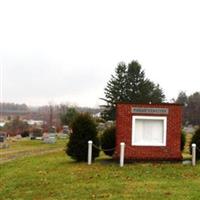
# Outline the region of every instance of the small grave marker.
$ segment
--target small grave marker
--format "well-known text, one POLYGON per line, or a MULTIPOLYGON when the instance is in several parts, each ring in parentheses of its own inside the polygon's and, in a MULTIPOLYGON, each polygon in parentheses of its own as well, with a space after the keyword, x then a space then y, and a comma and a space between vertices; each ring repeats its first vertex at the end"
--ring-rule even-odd
POLYGON ((50 134, 45 134, 43 137, 44 144, 45 143, 50 144, 54 144, 56 141, 56 134, 54 133, 48 133, 50 134))

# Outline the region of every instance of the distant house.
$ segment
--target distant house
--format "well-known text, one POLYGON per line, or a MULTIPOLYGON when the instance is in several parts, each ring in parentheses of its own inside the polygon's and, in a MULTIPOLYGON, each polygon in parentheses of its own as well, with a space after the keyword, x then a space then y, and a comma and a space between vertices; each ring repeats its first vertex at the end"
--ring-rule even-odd
POLYGON ((0 122, 0 127, 5 127, 3 126, 7 123, 5 122, 0 122))
POLYGON ((44 124, 44 121, 40 120, 34 120, 30 119, 32 120, 23 120, 29 124, 27 125, 34 126, 32 125, 41 126, 44 124))

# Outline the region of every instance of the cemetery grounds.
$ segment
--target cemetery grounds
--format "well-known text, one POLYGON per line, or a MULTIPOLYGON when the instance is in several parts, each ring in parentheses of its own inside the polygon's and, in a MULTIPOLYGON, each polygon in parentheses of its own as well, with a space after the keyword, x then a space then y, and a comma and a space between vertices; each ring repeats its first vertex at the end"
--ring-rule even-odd
MULTIPOLYGON (((180 163, 172 163, 168 162, 156 163, 149 163, 151 162, 126 164, 123 168, 120 168, 118 163, 113 161, 102 153, 100 157, 90 166, 85 163, 78 163, 73 161, 65 154, 64 149, 66 145, 67 139, 58 139, 56 144, 45 144, 41 141, 25 139, 10 141, 10 148, 0 150, 0 200, 42 200, 87 199, 141 199, 156 200, 161 199, 192 200, 196 200, 200 199, 200 162, 194 167, 180 163)), ((187 144, 183 154, 184 158, 190 158, 188 144, 191 135, 187 135, 187 144)))

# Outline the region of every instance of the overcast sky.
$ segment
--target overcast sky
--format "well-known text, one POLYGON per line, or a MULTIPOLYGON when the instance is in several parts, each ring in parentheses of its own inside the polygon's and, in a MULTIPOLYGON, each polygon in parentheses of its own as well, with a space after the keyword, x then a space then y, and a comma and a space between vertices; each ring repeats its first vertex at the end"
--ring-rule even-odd
POLYGON ((84 106, 94 107, 102 103, 98 98, 103 97, 106 84, 118 63, 122 61, 127 63, 136 59, 142 65, 147 77, 162 87, 168 100, 175 98, 182 89, 189 94, 200 90, 200 0, 185 0, 132 0, 128 1, 124 0, 79 0, 64 1, 58 0, 0 0, 0 51, 1 77, 1 101, 20 103, 25 103, 29 105, 43 105, 51 102, 55 103, 66 102, 84 106))

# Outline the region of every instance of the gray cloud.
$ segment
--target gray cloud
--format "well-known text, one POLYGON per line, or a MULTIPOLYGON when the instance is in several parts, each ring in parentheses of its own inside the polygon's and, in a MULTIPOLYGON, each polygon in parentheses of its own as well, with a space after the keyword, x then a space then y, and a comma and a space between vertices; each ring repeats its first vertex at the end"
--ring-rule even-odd
POLYGON ((103 90, 118 62, 122 61, 129 62, 133 59, 137 59, 142 65, 148 77, 161 85, 169 99, 174 98, 181 89, 189 93, 199 90, 199 71, 200 33, 199 22, 200 14, 198 9, 200 4, 197 0, 193 2, 173 1, 162 2, 155 0, 150 2, 144 1, 104 1, 97 2, 88 0, 84 1, 27 1, 23 0, 13 1, 0 1, 0 63, 3 68, 3 97, 4 101, 24 102, 30 104, 44 104, 50 101, 61 102, 74 102, 81 105, 94 106, 100 103, 99 98, 103 96, 103 90))

